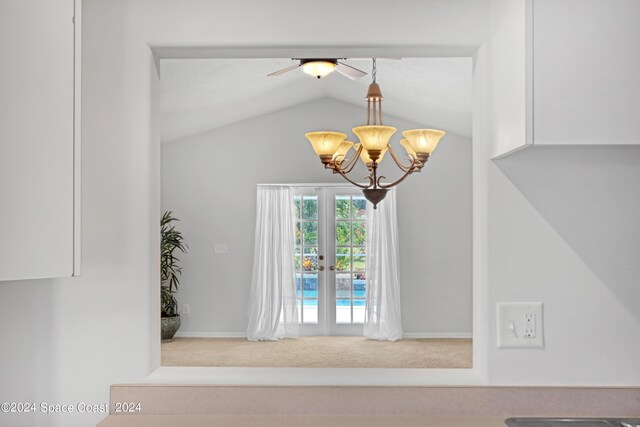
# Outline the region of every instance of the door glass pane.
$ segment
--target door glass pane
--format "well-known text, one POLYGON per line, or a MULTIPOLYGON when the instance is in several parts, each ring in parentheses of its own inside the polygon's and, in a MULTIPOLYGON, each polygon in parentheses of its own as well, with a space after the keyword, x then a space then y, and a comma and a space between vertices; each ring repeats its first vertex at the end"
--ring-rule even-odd
POLYGON ((336 245, 341 246, 346 246, 350 245, 351 241, 351 223, 348 221, 336 221, 336 245))
POLYGON ((336 276, 336 298, 351 298, 351 274, 339 273, 336 276))
POLYGON ((318 246, 318 222, 314 221, 312 222, 306 222, 306 221, 302 223, 303 233, 303 242, 305 246, 318 246))
POLYGON ((366 199, 362 196, 352 196, 352 217, 355 219, 366 219, 366 199))
POLYGON ((353 246, 357 245, 364 246, 366 242, 365 238, 366 236, 366 222, 362 221, 353 221, 353 246))
POLYGON ((353 271, 364 272, 366 268, 366 256, 364 247, 353 247, 353 271))
POLYGON ((318 220, 318 200, 317 196, 305 196, 303 199, 303 207, 302 218, 309 220, 318 220))
POLYGON ((336 323, 340 324, 351 323, 351 299, 336 299, 336 323))
POLYGON ((366 294, 366 282, 364 273, 354 273, 353 276, 353 285, 352 283, 353 291, 353 298, 365 298, 366 294))
POLYGON ((335 213, 335 219, 349 219, 350 215, 351 205, 350 207, 351 200, 350 196, 336 196, 335 203, 336 212, 335 213))
POLYGON ((303 276, 303 285, 302 294, 303 298, 318 298, 318 273, 307 274, 306 272, 303 276))
POLYGON ((301 198, 300 196, 296 196, 294 197, 294 201, 295 217, 298 219, 300 219, 301 204, 301 198))
POLYGON ((336 271, 351 271, 351 248, 345 247, 337 247, 336 250, 336 271))
POLYGON ((300 247, 296 247, 295 250, 295 256, 294 254, 295 262, 295 269, 296 271, 300 271, 301 267, 301 260, 300 247))
POLYGON ((304 299, 304 324, 318 324, 318 299, 304 299))
POLYGON ((296 246, 300 246, 301 244, 301 240, 302 236, 301 231, 301 224, 298 220, 296 223, 296 243, 295 241, 296 246))
POLYGON ((302 302, 303 316, 303 324, 318 324, 318 274, 304 274, 303 276, 302 302))
POLYGON ((298 300, 301 296, 301 287, 302 275, 298 273, 297 275, 296 273, 296 293, 298 300))
POLYGON ((308 247, 304 246, 304 255, 302 263, 302 269, 305 271, 313 271, 317 270, 318 264, 318 247, 308 247))
POLYGON ((365 300, 353 300, 353 323, 364 323, 365 317, 365 300))

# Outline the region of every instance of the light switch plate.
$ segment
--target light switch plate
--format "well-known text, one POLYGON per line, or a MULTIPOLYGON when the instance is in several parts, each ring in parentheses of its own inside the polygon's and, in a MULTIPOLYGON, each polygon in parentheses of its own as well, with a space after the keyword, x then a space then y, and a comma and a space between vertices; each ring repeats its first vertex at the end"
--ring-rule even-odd
POLYGON ((217 254, 223 254, 228 252, 228 248, 227 244, 222 244, 216 243, 214 246, 214 253, 217 254))
POLYGON ((501 302, 497 304, 497 344, 499 349, 510 348, 544 348, 543 323, 543 303, 539 302, 501 302))

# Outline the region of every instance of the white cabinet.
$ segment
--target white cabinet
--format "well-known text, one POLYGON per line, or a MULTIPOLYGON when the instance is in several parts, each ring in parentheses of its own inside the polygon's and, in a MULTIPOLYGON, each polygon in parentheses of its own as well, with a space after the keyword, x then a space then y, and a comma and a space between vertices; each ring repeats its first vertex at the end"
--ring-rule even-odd
POLYGON ((501 156, 530 145, 571 145, 640 144, 640 12, 640 0, 491 0, 492 109, 494 136, 492 151, 493 157, 501 156))
POLYGON ((640 0, 533 0, 533 96, 534 144, 640 144, 640 0))
POLYGON ((1 0, 0 5, 0 54, 3 62, 0 68, 0 280, 61 277, 68 277, 79 273, 79 87, 79 3, 72 0, 1 0))

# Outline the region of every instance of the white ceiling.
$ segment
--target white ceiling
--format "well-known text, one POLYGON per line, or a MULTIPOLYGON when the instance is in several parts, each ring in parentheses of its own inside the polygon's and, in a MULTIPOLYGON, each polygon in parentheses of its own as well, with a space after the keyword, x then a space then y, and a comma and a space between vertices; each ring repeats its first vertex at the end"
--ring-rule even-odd
MULTIPOLYGON (((335 72, 323 79, 314 79, 297 69, 276 77, 266 77, 269 73, 295 63, 287 59, 163 59, 161 63, 162 113, 162 142, 170 142, 256 116, 324 97, 329 97, 363 107, 363 122, 365 118, 364 99, 368 85, 371 81, 371 60, 348 60, 347 63, 370 74, 354 81, 335 72)), ((425 127, 439 128, 468 137, 471 133, 472 58, 412 58, 399 60, 378 60, 377 79, 384 97, 383 114, 395 116, 419 123, 425 127)))

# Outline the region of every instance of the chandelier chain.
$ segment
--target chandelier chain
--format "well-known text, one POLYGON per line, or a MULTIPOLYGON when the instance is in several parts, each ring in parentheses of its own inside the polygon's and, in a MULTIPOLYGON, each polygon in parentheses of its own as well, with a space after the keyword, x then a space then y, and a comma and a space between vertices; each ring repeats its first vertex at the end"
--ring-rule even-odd
POLYGON ((373 63, 372 72, 372 77, 374 84, 376 81, 376 76, 377 72, 376 63, 376 58, 372 58, 373 63))

